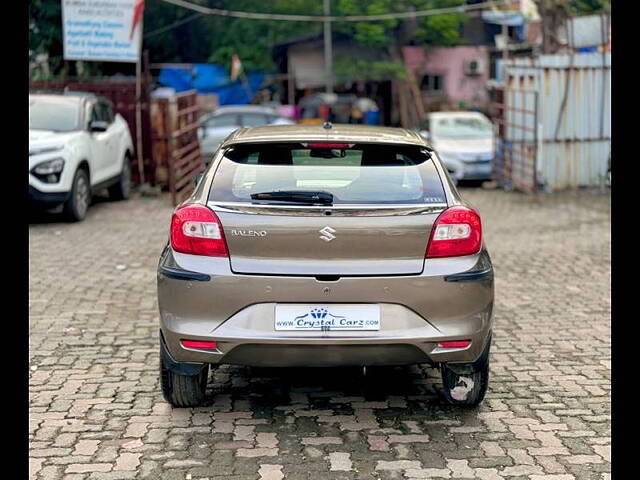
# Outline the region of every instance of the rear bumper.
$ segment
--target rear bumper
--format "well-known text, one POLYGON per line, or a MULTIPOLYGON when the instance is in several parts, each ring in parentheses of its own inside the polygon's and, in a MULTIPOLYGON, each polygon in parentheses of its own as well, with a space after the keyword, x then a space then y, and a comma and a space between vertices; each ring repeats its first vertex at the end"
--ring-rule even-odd
POLYGON ((491 171, 488 172, 473 173, 469 173, 465 172, 464 174, 459 180, 467 181, 472 180, 486 180, 488 181, 493 179, 491 171))
POLYGON ((493 169, 492 162, 485 162, 475 163, 465 162, 455 159, 445 159, 444 164, 452 176, 454 178, 459 181, 472 180, 492 180, 492 173, 493 169))
POLYGON ((462 165, 459 180, 492 180, 492 166, 490 162, 486 163, 477 163, 479 164, 466 163, 462 165))
POLYGON ((277 367, 306 366, 382 365, 402 365, 419 363, 472 362, 478 358, 490 337, 493 302, 493 272, 488 255, 484 252, 478 255, 432 262, 421 275, 386 277, 345 277, 333 282, 318 281, 313 277, 238 275, 224 267, 225 259, 211 259, 218 267, 185 269, 188 260, 177 254, 179 263, 168 248, 161 259, 158 275, 158 295, 161 318, 160 326, 167 349, 174 361, 183 362, 277 367), (380 305, 381 322, 379 331, 274 331, 276 303, 376 303, 380 305), (184 339, 216 341, 217 350, 207 351, 184 348, 179 341, 184 339), (437 346, 440 341, 470 339, 471 343, 466 349, 444 349, 437 346))
POLYGON ((223 357, 225 363, 255 366, 284 367, 299 366, 312 367, 376 365, 402 365, 429 362, 429 358, 420 348, 410 344, 361 344, 347 343, 332 345, 314 344, 308 345, 297 343, 271 344, 261 343, 248 343, 238 345, 223 357))

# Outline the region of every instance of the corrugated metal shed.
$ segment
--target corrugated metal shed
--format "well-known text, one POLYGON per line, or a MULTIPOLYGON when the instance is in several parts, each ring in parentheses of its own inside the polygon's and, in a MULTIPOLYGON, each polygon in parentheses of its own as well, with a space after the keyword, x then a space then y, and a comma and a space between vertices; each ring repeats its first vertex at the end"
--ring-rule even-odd
MULTIPOLYGON (((538 126, 534 125, 534 117, 529 117, 528 126, 538 130, 538 178, 548 190, 601 185, 605 178, 610 150, 611 128, 611 53, 577 53, 513 59, 506 67, 506 101, 510 102, 509 90, 525 90, 538 91, 537 112, 538 126)), ((505 140, 520 140, 523 134, 521 129, 507 127, 505 140)), ((512 102, 519 102, 520 95, 514 95, 512 102)), ((521 105, 527 109, 534 105, 521 105)))

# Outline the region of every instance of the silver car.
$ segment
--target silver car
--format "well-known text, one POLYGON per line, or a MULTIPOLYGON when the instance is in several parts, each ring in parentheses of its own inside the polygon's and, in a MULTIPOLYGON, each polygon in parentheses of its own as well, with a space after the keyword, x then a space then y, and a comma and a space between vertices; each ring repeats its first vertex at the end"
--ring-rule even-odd
POLYGON ((427 128, 420 133, 426 138, 438 153, 454 181, 475 181, 480 182, 492 179, 492 163, 494 156, 495 144, 494 126, 486 116, 478 112, 454 111, 450 112, 433 112, 428 115, 427 128))
POLYGON ((202 151, 207 163, 208 163, 224 139, 236 129, 244 127, 251 127, 267 125, 292 125, 296 123, 289 118, 279 115, 275 108, 256 105, 241 105, 237 106, 227 106, 218 108, 216 111, 206 115, 201 118, 201 126, 198 132, 202 151))
POLYGON ((492 312, 494 297, 492 264, 483 239, 479 213, 462 200, 436 153, 417 132, 392 128, 326 124, 322 126, 269 126, 238 130, 224 141, 190 199, 176 208, 171 221, 170 235, 158 265, 160 328, 161 387, 165 398, 174 406, 196 406, 204 399, 209 370, 223 364, 278 367, 405 365, 423 363, 441 367, 445 398, 453 404, 476 405, 482 401, 488 386, 492 312))

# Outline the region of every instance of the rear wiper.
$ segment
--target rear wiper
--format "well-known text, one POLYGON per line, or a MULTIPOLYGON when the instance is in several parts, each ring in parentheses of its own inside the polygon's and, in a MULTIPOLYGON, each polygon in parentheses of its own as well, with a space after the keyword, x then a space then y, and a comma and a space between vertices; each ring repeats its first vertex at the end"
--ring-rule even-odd
POLYGON ((253 200, 271 200, 275 201, 296 203, 315 204, 329 205, 333 203, 333 194, 325 191, 283 190, 250 194, 253 200))

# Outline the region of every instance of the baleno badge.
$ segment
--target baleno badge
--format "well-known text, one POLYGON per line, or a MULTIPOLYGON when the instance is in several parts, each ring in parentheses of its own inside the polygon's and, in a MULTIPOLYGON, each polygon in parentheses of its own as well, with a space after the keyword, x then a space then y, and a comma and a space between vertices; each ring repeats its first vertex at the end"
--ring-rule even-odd
POLYGON ((231 232, 233 236, 254 237, 263 237, 267 235, 267 232, 264 230, 259 231, 253 230, 244 230, 232 229, 231 232))
POLYGON ((325 226, 325 227, 318 231, 322 234, 319 238, 325 241, 325 242, 329 242, 336 238, 335 234, 334 236, 333 234, 337 231, 329 226, 325 226))

